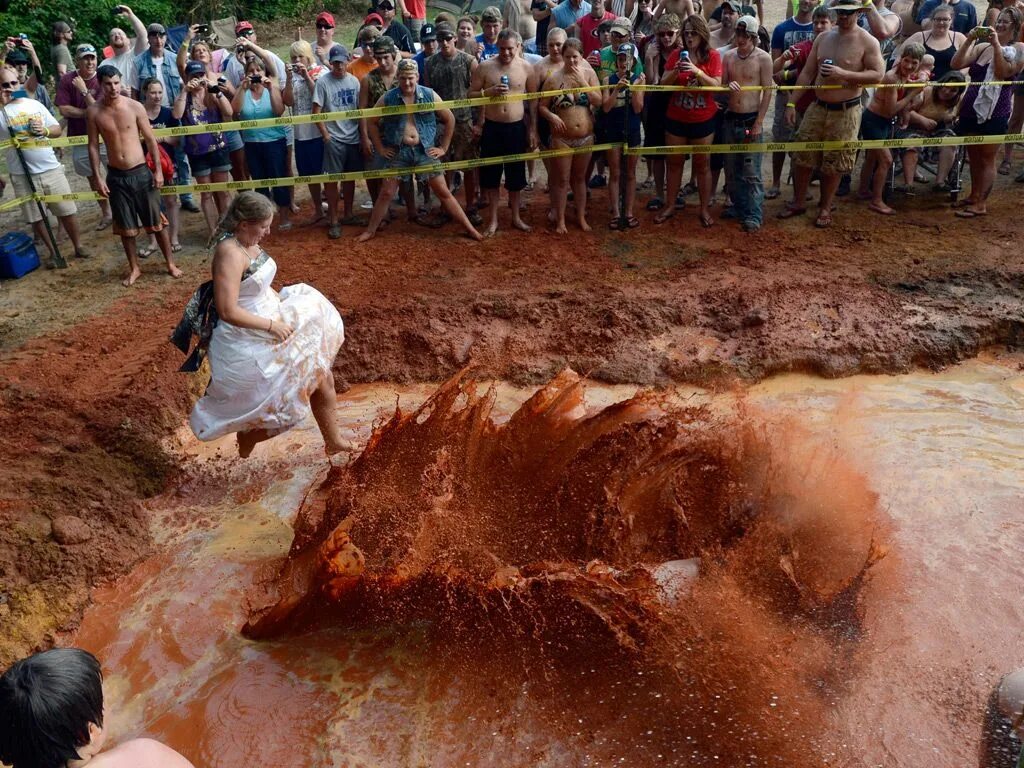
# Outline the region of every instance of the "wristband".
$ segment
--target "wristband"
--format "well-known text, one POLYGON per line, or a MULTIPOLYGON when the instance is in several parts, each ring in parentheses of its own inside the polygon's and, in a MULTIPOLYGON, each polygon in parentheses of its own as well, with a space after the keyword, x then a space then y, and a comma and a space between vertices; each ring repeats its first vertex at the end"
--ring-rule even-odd
POLYGON ((268 332, 272 332, 273 322, 272 317, 269 321, 268 330, 268 332))
POLYGON ((787 102, 786 107, 787 108, 796 108, 796 104, 793 102, 787 102))

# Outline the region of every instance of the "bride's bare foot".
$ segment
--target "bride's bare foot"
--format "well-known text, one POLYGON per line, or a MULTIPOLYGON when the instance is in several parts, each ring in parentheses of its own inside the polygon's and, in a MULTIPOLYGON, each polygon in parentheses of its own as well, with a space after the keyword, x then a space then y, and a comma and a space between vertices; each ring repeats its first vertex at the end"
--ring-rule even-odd
POLYGON ((342 439, 325 443, 325 451, 326 455, 331 456, 343 452, 353 453, 360 450, 359 445, 353 441, 342 439))

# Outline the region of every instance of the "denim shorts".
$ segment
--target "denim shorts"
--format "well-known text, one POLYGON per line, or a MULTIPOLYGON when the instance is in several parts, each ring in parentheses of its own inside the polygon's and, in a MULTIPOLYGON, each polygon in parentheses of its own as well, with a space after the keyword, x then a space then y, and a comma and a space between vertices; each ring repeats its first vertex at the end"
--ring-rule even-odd
MULTIPOLYGON (((385 160, 384 168, 391 169, 409 169, 431 165, 440 166, 440 161, 428 156, 423 148, 422 144, 418 144, 414 147, 406 145, 397 148, 396 156, 389 161, 385 160)), ((424 172, 415 174, 420 178, 427 179, 441 175, 442 171, 438 168, 437 170, 424 172)), ((404 180, 408 180, 412 174, 400 177, 404 180)))

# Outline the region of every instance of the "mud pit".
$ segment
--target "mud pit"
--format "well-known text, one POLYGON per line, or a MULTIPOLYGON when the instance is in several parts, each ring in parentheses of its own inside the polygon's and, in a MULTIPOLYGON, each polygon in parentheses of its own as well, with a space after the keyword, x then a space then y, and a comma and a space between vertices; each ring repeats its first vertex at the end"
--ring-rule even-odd
POLYGON ((816 766, 834 756, 822 734, 860 629, 859 591, 871 565, 884 555, 875 495, 837 457, 791 465, 798 455, 771 450, 784 435, 767 433, 735 415, 713 415, 708 408, 667 408, 650 392, 588 415, 577 375, 567 370, 535 394, 501 426, 492 421, 495 389, 478 394, 478 385, 460 374, 413 413, 398 412, 370 437, 366 450, 349 468, 333 470, 305 504, 295 524, 296 536, 280 578, 266 586, 244 631, 259 638, 294 632, 331 607, 332 620, 349 627, 420 625, 438 655, 472 676, 504 659, 506 693, 529 689, 527 706, 553 710, 551 739, 584 749, 597 765, 627 759, 632 764, 816 766), (572 721, 585 712, 588 736, 573 733, 572 721))

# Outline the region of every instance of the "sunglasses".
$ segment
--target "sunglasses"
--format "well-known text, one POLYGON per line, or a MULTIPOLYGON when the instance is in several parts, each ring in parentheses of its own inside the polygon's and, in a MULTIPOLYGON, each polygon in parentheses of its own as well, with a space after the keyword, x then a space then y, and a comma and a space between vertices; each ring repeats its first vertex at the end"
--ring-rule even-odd
POLYGON ((657 37, 670 37, 674 36, 677 32, 669 30, 671 31, 662 31, 657 33, 657 37))
POLYGON ((858 12, 854 10, 847 10, 843 9, 836 11, 838 16, 843 17, 848 17, 853 15, 858 12))
POLYGON ((331 29, 335 28, 332 25, 319 23, 315 25, 317 29, 331 29))
POLYGON ((19 80, 14 80, 7 82, 0 82, 0 88, 7 89, 16 89, 19 84, 19 80))
POLYGON ((438 40, 443 42, 446 41, 451 41, 455 39, 454 35, 439 35, 438 40))
POLYGON ((379 4, 378 9, 382 11, 387 11, 394 10, 395 6, 388 4, 379 4))
POLYGON ((236 37, 246 37, 251 36, 255 34, 254 30, 248 29, 250 30, 243 30, 236 33, 236 37))
POLYGON ((149 32, 148 35, 150 37, 166 37, 166 33, 156 32, 149 32))

